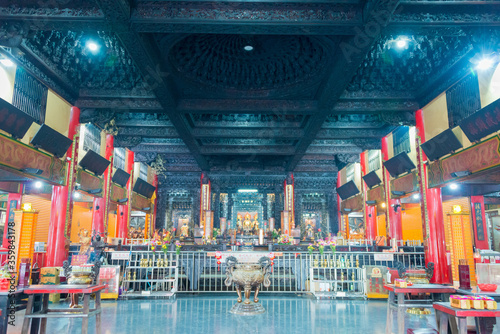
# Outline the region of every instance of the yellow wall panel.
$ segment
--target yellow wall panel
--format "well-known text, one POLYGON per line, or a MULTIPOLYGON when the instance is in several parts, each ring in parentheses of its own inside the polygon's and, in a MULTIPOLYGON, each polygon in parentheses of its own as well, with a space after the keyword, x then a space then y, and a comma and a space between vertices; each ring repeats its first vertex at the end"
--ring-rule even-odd
POLYGON ((449 124, 448 113, 447 107, 446 94, 442 92, 439 96, 422 108, 423 113, 423 117, 425 132, 425 139, 429 140, 449 128, 449 124))
POLYGON ((49 89, 48 93, 45 123, 52 128, 62 134, 66 136, 68 135, 68 131, 71 105, 64 100, 49 89))
POLYGON ((14 66, 8 67, 0 65, 0 98, 10 103, 12 103, 14 85, 16 69, 18 67, 14 66))

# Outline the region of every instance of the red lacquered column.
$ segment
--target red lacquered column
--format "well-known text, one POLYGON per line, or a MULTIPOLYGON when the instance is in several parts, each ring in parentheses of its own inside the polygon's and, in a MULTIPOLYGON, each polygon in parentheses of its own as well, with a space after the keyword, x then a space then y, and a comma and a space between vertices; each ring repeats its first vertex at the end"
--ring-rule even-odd
POLYGON ((158 176, 155 172, 155 174, 153 177, 153 185, 156 188, 155 193, 156 194, 153 205, 154 205, 153 212, 150 224, 150 227, 149 232, 151 236, 152 234, 152 232, 155 231, 156 227, 156 216, 157 212, 158 194, 159 196, 158 187, 158 176))
POLYGON ((127 194, 128 200, 127 204, 121 205, 118 206, 117 233, 117 237, 125 239, 127 238, 128 230, 128 226, 130 211, 131 200, 132 192, 132 188, 134 156, 134 152, 130 151, 127 151, 126 158, 126 172, 130 174, 130 177, 127 183, 127 194))
MULTIPOLYGON (((105 224, 107 217, 109 198, 110 185, 111 181, 112 165, 112 160, 110 164, 103 174, 104 182, 104 189, 103 187, 102 197, 95 197, 93 201, 92 222, 92 230, 94 230, 100 234, 109 232, 105 229, 105 224)), ((113 151, 114 147, 114 136, 110 134, 106 134, 106 139, 105 158, 109 160, 112 158, 113 151)))
MULTIPOLYGON (((401 203, 399 199, 391 199, 390 179, 390 175, 384 166, 383 170, 383 174, 385 191, 387 206, 386 204, 386 212, 387 224, 389 228, 387 230, 387 239, 389 243, 391 239, 402 240, 402 230, 401 207, 401 203)), ((383 136, 382 141, 382 147, 381 152, 383 161, 387 161, 389 159, 388 146, 388 138, 383 136)))
POLYGON ((79 124, 80 114, 80 109, 76 107, 71 107, 68 134, 68 138, 73 139, 73 145, 67 150, 67 163, 66 186, 53 186, 51 204, 51 217, 49 225, 48 241, 47 246, 47 267, 62 266, 64 260, 68 258, 69 245, 70 241, 71 221, 73 205, 72 196, 72 189, 68 189, 72 183, 69 177, 72 177, 71 162, 73 158, 73 150, 76 152, 78 144, 74 139, 79 124))
MULTIPOLYGON (((366 224, 365 235, 366 239, 373 240, 376 238, 376 207, 373 205, 367 205, 366 200, 367 202, 367 196, 368 188, 364 180, 362 180, 363 186, 363 192, 365 220, 366 224)), ((367 169, 366 162, 367 164, 366 156, 366 152, 362 152, 360 156, 360 161, 362 176, 365 176, 367 173, 367 169)))
MULTIPOLYGON (((5 221, 3 239, 2 247, 5 248, 9 246, 9 242, 7 238, 9 225, 9 219, 12 223, 14 221, 13 210, 19 209, 21 205, 22 191, 19 193, 10 193, 8 194, 7 205, 6 217, 5 221), (10 217, 11 219, 8 218, 10 217)), ((22 189, 22 186, 19 187, 22 189)))
MULTIPOLYGON (((342 220, 341 203, 341 199, 339 195, 337 193, 337 197, 338 223, 338 230, 341 231, 342 231, 342 227, 343 225, 342 220)), ((340 172, 338 172, 337 175, 337 185, 336 183, 337 189, 340 187, 341 180, 340 179, 340 172)))
MULTIPOLYGON (((426 265, 430 262, 434 262, 434 275, 430 283, 451 284, 449 273, 446 254, 445 233, 441 188, 428 188, 427 167, 424 163, 426 159, 425 153, 417 146, 418 159, 417 166, 419 173, 419 182, 422 213, 422 217, 425 257, 426 265)), ((417 145, 425 141, 423 114, 422 110, 417 110, 416 115, 417 139, 417 145)))

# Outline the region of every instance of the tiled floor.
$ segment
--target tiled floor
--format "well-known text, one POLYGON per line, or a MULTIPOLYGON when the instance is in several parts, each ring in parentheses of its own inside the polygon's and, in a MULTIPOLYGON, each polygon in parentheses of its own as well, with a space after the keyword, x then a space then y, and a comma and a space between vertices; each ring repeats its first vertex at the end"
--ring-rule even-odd
MULTIPOLYGON (((236 301, 235 295, 201 295, 179 295, 176 300, 153 300, 105 301, 103 305, 102 324, 103 333, 141 333, 145 334, 162 333, 194 333, 198 334, 217 333, 264 333, 275 334, 308 333, 369 334, 385 333, 387 301, 369 301, 349 300, 317 301, 307 297, 300 297, 293 295, 261 295, 261 301, 267 312, 262 315, 248 317, 227 313, 236 301)), ((48 319, 47 333, 80 333, 81 320, 48 319)), ((426 327, 435 320, 433 316, 423 318, 413 315, 409 322, 413 328, 426 327)), ((17 313, 16 327, 9 327, 8 333, 21 333, 24 310, 17 313)), ((89 333, 94 333, 95 318, 91 319, 89 333)))

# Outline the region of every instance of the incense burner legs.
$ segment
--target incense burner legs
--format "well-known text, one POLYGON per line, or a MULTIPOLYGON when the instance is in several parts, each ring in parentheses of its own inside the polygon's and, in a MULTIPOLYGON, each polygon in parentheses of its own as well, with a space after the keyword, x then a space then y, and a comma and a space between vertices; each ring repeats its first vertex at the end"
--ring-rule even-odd
POLYGON ((269 280, 271 261, 268 257, 263 257, 256 263, 239 263, 235 257, 229 257, 226 261, 226 278, 225 283, 227 287, 234 283, 238 297, 237 302, 230 311, 231 313, 243 315, 253 315, 263 313, 266 311, 259 302, 258 295, 261 284, 266 287, 270 287, 270 280, 269 280), (250 299, 252 288, 256 289, 253 301, 250 299), (242 289, 244 294, 245 299, 242 298, 242 289))

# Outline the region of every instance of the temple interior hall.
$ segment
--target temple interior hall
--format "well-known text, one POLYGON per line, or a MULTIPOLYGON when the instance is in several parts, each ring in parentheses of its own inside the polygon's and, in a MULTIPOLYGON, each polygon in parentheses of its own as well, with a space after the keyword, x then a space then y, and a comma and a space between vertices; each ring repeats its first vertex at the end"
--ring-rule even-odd
POLYGON ((224 333, 469 334, 500 333, 500 150, 500 2, 496 0, 178 0, 2 0, 0 8, 0 333, 224 333))

